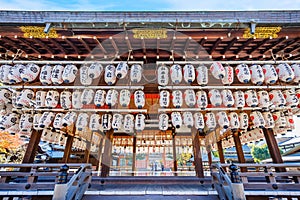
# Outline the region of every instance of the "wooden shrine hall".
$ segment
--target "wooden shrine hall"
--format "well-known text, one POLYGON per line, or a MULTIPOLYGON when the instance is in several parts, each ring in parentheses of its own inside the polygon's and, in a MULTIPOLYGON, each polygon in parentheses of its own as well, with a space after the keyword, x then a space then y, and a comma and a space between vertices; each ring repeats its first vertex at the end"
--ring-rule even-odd
POLYGON ((294 129, 293 117, 300 113, 299 99, 300 93, 299 81, 300 71, 300 11, 266 11, 174 12, 84 12, 0 11, 0 78, 2 83, 1 91, 9 93, 10 99, 1 94, 1 102, 6 120, 14 113, 17 120, 13 124, 2 119, 2 130, 19 136, 28 142, 23 163, 34 163, 38 146, 41 142, 51 144, 54 151, 63 151, 63 157, 54 161, 60 163, 91 163, 93 167, 103 177, 118 175, 127 176, 150 175, 158 171, 163 172, 159 175, 176 175, 204 177, 213 163, 212 151, 218 152, 220 162, 225 163, 223 149, 235 146, 239 163, 246 163, 242 146, 265 138, 273 163, 283 163, 275 136, 294 129), (272 82, 267 82, 267 76, 260 82, 252 75, 275 68, 279 76, 272 82), (251 92, 261 96, 264 90, 269 98, 267 107, 262 103, 252 104, 248 101, 251 92), (235 94, 239 91, 247 95, 244 103, 240 108, 236 104, 224 103, 231 100, 225 98, 229 92, 237 102, 235 94), (252 78, 242 83, 237 68, 242 64, 251 69, 252 78), (233 124, 233 117, 247 116, 245 128, 233 124), (62 93, 67 93, 71 105, 64 107, 62 93), (284 104, 279 104, 274 100, 276 95, 285 95, 284 104), (175 106, 175 91, 179 91, 182 103, 175 106), (32 118, 31 123, 23 130, 18 123, 30 121, 25 117, 32 118), (96 95, 106 98, 104 103, 95 104, 96 95), (38 92, 42 93, 45 102, 38 106, 38 92), (220 104, 213 102, 219 99, 213 92, 220 92, 223 100, 220 104), (75 71, 74 79, 65 72, 68 67, 75 71), (293 76, 282 71, 281 66, 292 70, 293 76), (121 105, 122 90, 127 100, 127 104, 121 105), (47 78, 47 74, 46 65, 51 66, 52 74, 47 78), (65 79, 59 78, 54 74, 57 69, 61 77, 66 73, 65 79), (43 72, 49 82, 42 83, 41 79, 43 72), (135 74, 133 69, 140 73, 140 77, 133 81, 135 74), (15 80, 8 78, 19 74, 21 78, 15 80), (182 75, 176 75, 173 69, 173 64, 178 71, 182 75), (254 72, 254 66, 259 66, 260 72, 254 72), (200 93, 207 99, 201 102, 200 93), (36 71, 30 71, 30 67, 36 67, 36 71), (225 76, 219 74, 225 69, 225 76), (120 77, 114 73, 120 70, 120 77), (264 124, 259 124, 260 119, 264 120, 264 124), (13 71, 14 67, 23 71, 13 71), (90 78, 89 73, 98 78, 90 78), (207 155, 207 162, 202 158, 207 155), (20 127, 13 130, 9 127, 20 127), (214 70, 217 66, 222 68, 214 70))

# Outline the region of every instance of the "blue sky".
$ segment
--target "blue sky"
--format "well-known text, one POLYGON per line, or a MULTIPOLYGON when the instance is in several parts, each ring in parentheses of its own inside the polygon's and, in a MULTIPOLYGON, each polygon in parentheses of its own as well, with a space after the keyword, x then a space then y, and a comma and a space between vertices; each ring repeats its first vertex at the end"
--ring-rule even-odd
POLYGON ((283 10, 291 10, 300 9, 300 0, 283 0, 279 1, 269 0, 228 0, 224 1, 220 0, 141 0, 137 1, 123 0, 110 1, 96 0, 66 0, 62 1, 56 0, 0 0, 0 10, 80 10, 103 11, 142 11, 149 10, 153 11, 174 10, 283 10))

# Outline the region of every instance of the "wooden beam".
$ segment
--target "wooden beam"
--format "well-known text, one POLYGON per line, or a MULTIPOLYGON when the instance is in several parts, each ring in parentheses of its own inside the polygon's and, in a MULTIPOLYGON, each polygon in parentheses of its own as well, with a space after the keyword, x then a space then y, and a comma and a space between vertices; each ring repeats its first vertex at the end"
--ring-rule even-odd
POLYGON ((29 142, 23 158, 22 163, 33 163, 35 159, 36 153, 38 149, 39 144, 42 133, 42 130, 36 130, 34 128, 31 134, 29 142))
POLYGON ((257 50, 258 49, 266 43, 270 41, 269 40, 268 38, 266 39, 265 39, 258 43, 256 47, 252 48, 252 49, 247 51, 248 54, 250 54, 257 50))
POLYGON ((104 54, 107 54, 107 52, 103 45, 102 44, 97 37, 94 37, 95 41, 96 39, 97 45, 104 54))
POLYGON ((194 128, 192 128, 192 134, 193 144, 194 160, 196 176, 200 178, 204 178, 204 170, 202 161, 202 157, 201 153, 199 137, 198 130, 197 130, 194 128))
MULTIPOLYGON (((273 163, 283 163, 283 160, 279 149, 278 144, 275 137, 273 129, 269 129, 263 128, 263 132, 265 137, 266 142, 268 146, 269 152, 272 159, 273 163)), ((276 168, 276 171, 279 172, 284 172, 287 170, 284 168, 276 168)))
POLYGON ((42 52, 38 49, 33 46, 33 43, 29 42, 24 38, 19 38, 21 37, 17 38, 24 43, 29 49, 33 49, 31 50, 38 54, 42 54, 42 52))
MULTIPOLYGON (((288 48, 289 48, 294 45, 297 44, 298 44, 298 42, 300 39, 299 37, 291 41, 285 45, 284 45, 280 48, 276 50, 271 51, 274 53, 272 54, 275 54, 279 52, 283 51, 288 48)), ((274 49, 273 47, 272 49, 274 49)))
POLYGON ((79 54, 79 49, 72 43, 74 42, 69 41, 71 40, 67 38, 64 40, 70 47, 71 45, 71 48, 76 52, 74 53, 79 54))
POLYGON ((286 41, 286 38, 284 37, 281 38, 280 37, 277 41, 272 44, 272 43, 263 50, 260 51, 261 54, 263 54, 270 50, 271 48, 275 48, 283 42, 286 41))
POLYGON ((219 140, 217 143, 218 151, 220 162, 221 163, 225 163, 224 153, 222 144, 222 140, 219 140))
POLYGON ((176 36, 173 36, 171 42, 169 49, 170 51, 174 50, 175 40, 176 40, 176 36))
POLYGON ((90 47, 88 45, 84 39, 85 38, 80 38, 79 40, 83 45, 88 52, 89 53, 93 52, 92 51, 90 47))
POLYGON ((33 38, 33 40, 37 43, 49 53, 51 54, 55 54, 55 53, 52 48, 48 48, 50 47, 44 43, 40 38, 33 38))
POLYGON ((183 50, 184 53, 188 48, 190 43, 190 42, 192 38, 190 37, 189 36, 186 40, 183 50))
POLYGON ((237 37, 234 37, 223 51, 221 51, 221 54, 225 54, 229 49, 230 51, 230 48, 234 45, 236 41, 238 41, 237 37))
POLYGON ((214 43, 212 47, 212 48, 207 52, 211 55, 214 50, 218 47, 219 43, 221 43, 222 39, 220 38, 218 38, 214 43))
POLYGON ((101 168, 101 177, 107 177, 109 174, 111 162, 112 146, 113 135, 114 133, 113 128, 105 133, 105 136, 104 141, 105 139, 104 146, 104 151, 102 155, 101 168))
MULTIPOLYGON (((22 47, 18 44, 10 39, 11 38, 5 37, 1 37, 1 41, 2 40, 6 43, 8 43, 11 47, 16 49, 20 49, 24 51, 23 47, 22 47)), ((6 48, 7 50, 11 50, 11 48, 6 48)))
POLYGON ((135 174, 134 172, 136 171, 136 153, 137 139, 135 134, 133 137, 133 151, 132 166, 132 176, 136 175, 135 174))
POLYGON ((172 131, 172 139, 173 155, 173 167, 174 175, 177 176, 177 172, 178 168, 177 166, 177 162, 176 155, 177 157, 176 148, 176 142, 175 137, 176 133, 172 131))
POLYGON ((143 53, 146 54, 146 46, 145 41, 142 37, 141 41, 142 49, 143 49, 143 53))
POLYGON ((244 42, 244 44, 235 51, 233 52, 236 54, 238 54, 246 47, 253 41, 252 37, 251 39, 248 39, 248 40, 244 42))
POLYGON ((59 49, 62 54, 67 54, 67 53, 61 44, 58 44, 60 43, 56 41, 56 40, 52 38, 50 39, 49 39, 54 45, 55 46, 59 49))
POLYGON ((300 44, 298 47, 294 48, 289 51, 288 51, 285 53, 293 54, 293 52, 297 52, 299 55, 300 48, 300 44))
POLYGON ((156 41, 156 50, 158 55, 159 55, 160 45, 160 38, 157 38, 156 41))
POLYGON ((198 55, 200 50, 205 48, 203 46, 207 39, 206 37, 205 37, 201 39, 198 46, 195 50, 194 52, 197 56, 198 55))
MULTIPOLYGON (((62 160, 63 163, 68 163, 69 161, 72 149, 73 139, 74 141, 74 137, 75 136, 71 135, 68 134, 66 143, 64 151, 64 154, 62 160)), ((74 133, 74 130, 73 131, 74 133)))
MULTIPOLYGON (((239 163, 245 163, 245 159, 243 151, 241 142, 239 137, 239 133, 240 132, 236 131, 232 133, 235 145, 236 151, 238 158, 239 163)), ((246 172, 247 170, 247 168, 241 168, 241 172, 246 172)))

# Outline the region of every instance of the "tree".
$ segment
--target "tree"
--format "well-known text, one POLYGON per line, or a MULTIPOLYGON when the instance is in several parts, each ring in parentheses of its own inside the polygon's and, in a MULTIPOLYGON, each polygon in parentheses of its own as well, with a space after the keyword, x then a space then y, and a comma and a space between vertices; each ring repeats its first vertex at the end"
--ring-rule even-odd
MULTIPOLYGON (((251 149, 251 155, 252 155, 254 159, 255 160, 253 161, 258 163, 262 161, 263 160, 270 158, 270 155, 267 144, 266 144, 259 146, 253 145, 251 149)), ((280 148, 280 153, 282 153, 282 151, 280 148)))
POLYGON ((0 154, 4 155, 5 159, 2 159, 0 162, 6 162, 12 159, 9 158, 14 158, 12 161, 14 162, 19 160, 19 158, 15 158, 23 154, 22 144, 23 144, 22 140, 17 136, 19 135, 12 135, 7 132, 1 131, 0 132, 0 154))

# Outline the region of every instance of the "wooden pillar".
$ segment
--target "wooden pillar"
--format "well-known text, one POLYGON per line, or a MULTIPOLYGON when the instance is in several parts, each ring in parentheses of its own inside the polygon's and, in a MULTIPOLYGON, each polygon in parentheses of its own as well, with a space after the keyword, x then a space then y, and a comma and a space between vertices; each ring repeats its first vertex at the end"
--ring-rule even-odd
MULTIPOLYGON (((277 164, 283 163, 283 160, 281 155, 280 152, 276 139, 274 135, 274 133, 272 129, 269 129, 263 128, 263 132, 266 140, 266 142, 268 146, 269 152, 272 159, 273 163, 279 163, 277 164)), ((276 171, 279 172, 286 172, 286 169, 284 168, 276 168, 276 171)))
POLYGON ((202 158, 200 147, 200 144, 198 130, 197 130, 194 128, 192 128, 193 147, 194 155, 194 160, 196 176, 200 178, 204 178, 204 171, 203 167, 202 158))
POLYGON ((225 163, 224 153, 221 139, 220 141, 217 142, 218 151, 220 163, 225 163))
MULTIPOLYGON (((238 158, 239 163, 245 163, 245 159, 243 151, 241 142, 240 140, 238 131, 234 131, 236 132, 233 132, 233 136, 235 145, 238 158)), ((246 172, 247 170, 247 168, 242 167, 241 170, 241 172, 246 172)))
POLYGON ((174 175, 177 176, 177 169, 178 171, 176 156, 176 143, 175 136, 175 132, 173 133, 172 131, 172 140, 173 154, 173 163, 174 175))
POLYGON ((113 134, 114 132, 112 128, 111 130, 107 131, 104 138, 105 141, 104 146, 104 150, 102 155, 101 168, 101 177, 107 177, 109 174, 111 162, 112 146, 113 134))
POLYGON ((33 129, 25 154, 23 158, 22 163, 33 163, 35 158, 39 143, 41 138, 42 132, 42 130, 35 130, 33 129))
POLYGON ((98 151, 97 158, 98 162, 96 167, 96 171, 98 171, 100 169, 101 165, 101 160, 103 145, 104 140, 105 139, 101 138, 98 146, 98 151))
POLYGON ((71 135, 68 134, 66 143, 64 151, 64 153, 63 157, 62 162, 65 163, 69 162, 70 154, 71 154, 72 146, 74 138, 74 137, 75 136, 71 135))
POLYGON ((208 162, 209 168, 212 164, 212 155, 211 150, 212 149, 208 148, 207 153, 208 158, 208 162))
POLYGON ((85 163, 89 163, 90 152, 91 148, 91 141, 93 136, 93 132, 90 132, 90 139, 89 137, 86 141, 86 148, 85 150, 83 162, 85 163))
POLYGON ((136 171, 136 147, 137 139, 135 134, 133 137, 133 151, 132 166, 132 176, 136 175, 135 174, 134 172, 136 171))

